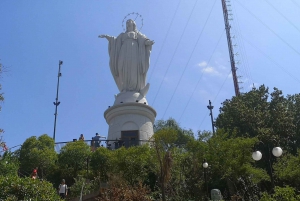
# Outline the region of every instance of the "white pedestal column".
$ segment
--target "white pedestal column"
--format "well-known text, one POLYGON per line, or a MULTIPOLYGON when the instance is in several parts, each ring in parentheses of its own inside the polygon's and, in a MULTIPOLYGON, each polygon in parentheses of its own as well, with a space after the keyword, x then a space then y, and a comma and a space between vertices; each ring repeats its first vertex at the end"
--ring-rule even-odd
POLYGON ((138 140, 148 140, 152 137, 153 133, 153 126, 155 119, 156 115, 156 111, 152 107, 148 106, 144 100, 141 102, 131 102, 132 100, 129 102, 125 101, 121 103, 119 102, 113 106, 109 108, 104 112, 104 116, 109 126, 108 136, 107 139, 112 140, 121 139, 122 137, 121 133, 124 131, 138 131, 138 140))

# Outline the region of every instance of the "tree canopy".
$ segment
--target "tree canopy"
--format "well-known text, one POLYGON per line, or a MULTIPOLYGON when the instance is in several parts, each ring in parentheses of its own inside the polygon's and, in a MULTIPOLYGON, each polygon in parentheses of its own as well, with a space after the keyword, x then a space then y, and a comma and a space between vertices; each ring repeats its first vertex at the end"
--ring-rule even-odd
MULTIPOLYGON (((102 186, 99 198, 105 200, 123 199, 140 200, 188 200, 193 201, 206 199, 211 189, 219 189, 226 200, 239 196, 245 200, 299 200, 300 182, 299 134, 300 130, 300 94, 284 96, 282 92, 276 88, 271 92, 265 85, 240 95, 224 101, 220 109, 220 113, 216 119, 216 131, 214 135, 209 131, 197 131, 196 134, 190 129, 181 128, 175 119, 159 120, 154 125, 154 134, 147 144, 127 148, 109 149, 101 146, 95 150, 83 141, 69 142, 58 153, 54 151, 54 142, 49 136, 45 135, 29 137, 23 144, 17 154, 6 152, 0 163, 0 186, 9 183, 10 187, 5 188, 5 192, 14 193, 21 198, 25 197, 15 192, 14 188, 25 192, 32 197, 38 196, 32 192, 36 188, 29 185, 43 185, 43 183, 35 183, 36 181, 16 179, 17 183, 26 187, 26 191, 19 186, 17 187, 9 180, 17 178, 18 169, 20 164, 20 172, 28 172, 27 177, 33 168, 38 167, 40 178, 51 181, 53 186, 57 187, 60 180, 64 178, 71 190, 70 197, 75 197, 80 195, 82 188, 84 193, 99 192, 98 188, 102 186), (283 155, 278 158, 272 155, 271 149, 276 146, 280 146, 283 150, 283 155), (263 155, 261 161, 254 161, 251 156, 253 151, 260 150, 263 155), (5 180, 2 175, 7 175, 9 181, 5 180), (203 167, 204 162, 208 162, 208 166, 203 167)), ((50 188, 46 182, 44 192, 49 192, 49 196, 53 194, 54 188, 50 188)))
POLYGON ((254 88, 250 91, 246 93, 223 102, 220 109, 220 113, 216 119, 216 127, 219 129, 223 129, 229 133, 229 137, 256 137, 261 141, 265 143, 269 143, 270 139, 273 140, 272 145, 275 146, 279 145, 287 150, 291 150, 295 153, 297 149, 296 143, 299 143, 300 129, 300 94, 284 96, 281 90, 274 88, 274 92, 270 93, 268 88, 263 85, 258 88, 259 89, 254 88))
POLYGON ((39 137, 33 136, 27 139, 22 145, 20 149, 20 157, 19 155, 20 167, 21 171, 26 174, 30 174, 33 169, 37 167, 41 170, 39 172, 40 174, 39 176, 43 178, 48 175, 55 164, 55 162, 57 159, 57 155, 54 149, 54 140, 47 135, 45 134, 40 136, 39 137))

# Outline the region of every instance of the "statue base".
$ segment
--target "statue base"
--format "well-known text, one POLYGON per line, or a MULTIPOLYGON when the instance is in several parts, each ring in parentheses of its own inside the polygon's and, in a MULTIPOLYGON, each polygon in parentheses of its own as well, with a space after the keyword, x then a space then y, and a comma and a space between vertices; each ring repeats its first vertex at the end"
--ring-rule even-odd
POLYGON ((127 95, 120 93, 116 98, 115 104, 104 112, 104 116, 109 126, 109 128, 107 140, 111 140, 111 142, 108 142, 108 147, 115 148, 122 146, 128 147, 135 145, 140 145, 146 143, 152 137, 153 133, 153 126, 155 119, 156 115, 156 111, 151 107, 147 103, 144 97, 141 103, 140 101, 136 102, 138 95, 136 94, 131 98, 127 95))
POLYGON ((145 96, 138 92, 130 91, 126 91, 128 92, 122 92, 116 95, 115 96, 115 100, 114 105, 116 105, 126 103, 140 103, 148 105, 147 101, 145 97, 145 96))

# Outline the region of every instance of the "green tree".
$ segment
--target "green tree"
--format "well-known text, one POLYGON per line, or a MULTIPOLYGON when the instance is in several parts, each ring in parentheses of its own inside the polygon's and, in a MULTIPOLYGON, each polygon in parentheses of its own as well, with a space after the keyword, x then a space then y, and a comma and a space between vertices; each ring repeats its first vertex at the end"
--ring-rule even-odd
POLYGON ((91 168, 93 171, 95 176, 100 176, 100 177, 102 181, 106 181, 108 180, 108 176, 111 171, 112 167, 112 156, 113 152, 112 151, 108 149, 103 147, 99 147, 92 153, 91 158, 90 164, 91 168))
MULTIPOLYGON (((269 175, 271 175, 269 160, 272 165, 276 163, 275 157, 272 157, 271 151, 273 147, 280 146, 284 151, 286 153, 296 154, 300 137, 300 96, 299 94, 284 96, 281 90, 274 88, 273 92, 269 92, 268 88, 263 85, 258 88, 254 88, 250 91, 246 93, 228 100, 224 101, 220 109, 220 113, 216 120, 216 125, 218 129, 224 129, 227 134, 228 132, 228 138, 244 137, 257 138, 261 143, 257 143, 256 148, 262 152, 264 156, 263 160, 257 163, 257 166, 262 168, 268 171, 269 175)), ((270 190, 271 186, 269 182, 262 182, 262 187, 266 186, 265 188, 270 190)), ((275 185, 281 182, 275 179, 275 185)))
POLYGON ((174 143, 179 145, 180 144, 184 145, 185 144, 189 141, 193 139, 194 139, 194 134, 192 130, 190 129, 184 129, 180 127, 179 123, 174 120, 176 119, 170 118, 167 120, 159 120, 155 122, 154 127, 154 131, 155 133, 159 131, 167 128, 175 130, 177 133, 177 138, 175 142, 174 143))
POLYGON ((276 88, 275 87, 273 92, 269 94, 269 89, 262 85, 258 89, 254 88, 250 92, 234 97, 230 100, 223 101, 220 113, 216 120, 216 125, 218 129, 223 128, 229 135, 229 137, 234 137, 235 134, 238 137, 259 137, 257 138, 267 144, 271 139, 275 140, 274 146, 279 145, 289 150, 296 134, 296 126, 294 120, 295 116, 290 109, 293 105, 292 102, 283 96, 281 91, 276 88))
POLYGON ((139 182, 145 182, 148 176, 148 173, 154 171, 155 167, 155 161, 153 157, 152 151, 149 145, 145 144, 147 145, 135 146, 126 149, 125 146, 112 152, 111 162, 113 171, 113 174, 118 174, 126 181, 131 185, 133 185, 139 182))
POLYGON ((156 132, 153 137, 154 141, 154 147, 156 151, 157 159, 159 165, 159 169, 157 174, 159 179, 159 186, 163 195, 164 199, 171 198, 175 200, 179 200, 183 198, 187 200, 202 200, 204 193, 203 188, 204 180, 202 172, 202 164, 203 156, 207 146, 206 141, 211 137, 211 133, 204 131, 202 132, 198 131, 198 133, 202 138, 198 140, 195 140, 194 135, 191 129, 182 129, 178 123, 174 119, 170 118, 169 120, 163 121, 164 120, 157 121, 154 127, 156 132))
POLYGON ((176 147, 175 142, 177 142, 178 138, 178 130, 172 129, 174 128, 166 127, 168 128, 163 128, 156 131, 152 138, 153 138, 153 145, 156 151, 156 154, 159 166, 159 171, 158 169, 159 175, 159 182, 162 195, 162 201, 166 201, 166 189, 172 175, 171 174, 172 165, 173 161, 172 152, 175 148, 176 147))
POLYGON ((53 185, 47 181, 43 180, 38 180, 32 179, 28 177, 22 178, 15 176, 8 175, 6 176, 0 176, 0 200, 10 201, 27 200, 36 200, 51 201, 56 200, 56 201, 60 200, 60 199, 55 188, 53 188, 53 185))
POLYGON ((19 163, 17 158, 13 156, 13 154, 9 152, 5 152, 0 160, 0 176, 9 176, 7 175, 17 176, 18 171, 19 167, 19 163))
POLYGON ((257 141, 257 138, 249 138, 243 137, 229 138, 227 133, 222 129, 218 129, 216 133, 213 137, 208 140, 208 149, 205 156, 209 165, 208 172, 209 170, 209 180, 210 184, 216 188, 216 186, 220 189, 225 187, 229 190, 231 195, 238 194, 242 196, 248 200, 252 200, 256 193, 257 184, 262 181, 266 181, 271 180, 266 173, 266 171, 260 168, 253 167, 252 164, 255 161, 250 157, 254 146, 257 141))
POLYGON ((116 175, 112 176, 109 183, 108 182, 109 188, 104 189, 100 192, 98 198, 97 196, 96 200, 107 201, 130 201, 152 201, 151 193, 150 189, 146 186, 139 182, 136 184, 132 185, 128 185, 128 183, 121 178, 116 175))
POLYGON ((274 190, 275 190, 275 193, 271 194, 263 193, 262 198, 261 197, 260 201, 300 201, 300 196, 298 195, 296 195, 295 189, 291 187, 287 186, 283 187, 280 187, 276 186, 274 190))
POLYGON ((295 125, 295 136, 290 140, 291 152, 291 153, 295 155, 299 147, 300 139, 300 94, 297 94, 293 95, 288 95, 287 98, 288 101, 287 106, 290 113, 292 114, 293 118, 293 125, 295 125))
POLYGON ((57 159, 57 154, 54 149, 54 140, 47 135, 45 134, 44 134, 38 137, 34 136, 33 136, 25 140, 25 141, 22 146, 21 146, 19 155, 20 167, 21 171, 24 173, 30 174, 32 170, 33 169, 37 167, 39 168, 39 176, 42 178, 46 178, 47 176, 55 166, 55 162, 57 159))
POLYGON ((296 156, 293 155, 288 153, 281 157, 275 165, 274 163, 274 172, 275 176, 281 180, 284 183, 296 188, 299 192, 300 188, 300 149, 298 149, 298 152, 296 156))
MULTIPOLYGON (((77 177, 81 170, 82 171, 86 171, 88 159, 90 158, 91 154, 91 150, 90 146, 80 139, 79 141, 67 143, 61 150, 58 156, 58 159, 59 165, 61 172, 61 176, 68 178, 72 180, 77 177)), ((85 173, 80 173, 83 174, 85 173)))

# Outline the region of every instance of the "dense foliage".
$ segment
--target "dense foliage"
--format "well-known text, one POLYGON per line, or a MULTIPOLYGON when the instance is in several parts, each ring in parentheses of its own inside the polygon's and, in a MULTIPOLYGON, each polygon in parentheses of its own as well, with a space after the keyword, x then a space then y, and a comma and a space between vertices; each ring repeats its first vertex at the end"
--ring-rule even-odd
POLYGON ((0 176, 0 200, 10 201, 27 200, 31 199, 32 200, 40 200, 47 201, 60 200, 56 190, 53 188, 52 184, 46 181, 42 180, 35 180, 28 177, 24 178, 22 178, 15 176, 0 176))
POLYGON ((19 163, 17 158, 13 156, 13 154, 9 152, 5 152, 2 157, 0 161, 0 176, 17 176, 19 167, 19 163))
POLYGON ((42 135, 37 138, 34 136, 29 138, 25 141, 21 147, 19 160, 20 160, 20 167, 23 172, 23 174, 27 175, 31 173, 33 169, 37 167, 39 170, 39 176, 42 178, 46 178, 48 174, 50 174, 55 165, 55 161, 57 160, 57 155, 54 149, 54 140, 47 135, 45 134, 43 135, 42 135))
POLYGON ((299 148, 300 138, 300 94, 284 96, 281 91, 275 88, 270 94, 268 87, 262 86, 237 97, 224 101, 220 109, 220 113, 216 120, 217 131, 214 135, 208 131, 197 131, 196 136, 192 130, 182 129, 174 119, 162 120, 157 121, 154 127, 155 133, 148 144, 127 148, 123 147, 113 150, 100 147, 95 150, 83 141, 71 142, 66 144, 58 153, 54 151, 54 142, 49 136, 31 137, 26 140, 17 154, 6 153, 0 163, 0 186, 1 196, 10 196, 12 200, 30 198, 35 198, 39 193, 34 193, 37 185, 44 185, 41 190, 54 201, 55 193, 61 179, 65 179, 70 191, 67 197, 72 198, 79 197, 81 193, 88 194, 95 192, 99 192, 97 200, 153 200, 173 201, 186 200, 195 201, 206 199, 210 194, 210 189, 220 189, 225 200, 230 200, 232 196, 239 197, 245 200, 261 201, 286 200, 299 200, 300 182, 300 152, 299 148), (29 176, 34 167, 38 167, 39 176, 53 183, 25 178, 17 177, 18 173, 30 172, 24 176, 29 176), (274 146, 280 146, 284 151, 283 155, 278 158, 274 157, 271 152, 274 146), (252 152, 259 149, 263 155, 261 161, 254 161, 251 156, 252 152), (208 163, 208 168, 203 167, 204 160, 208 163))

